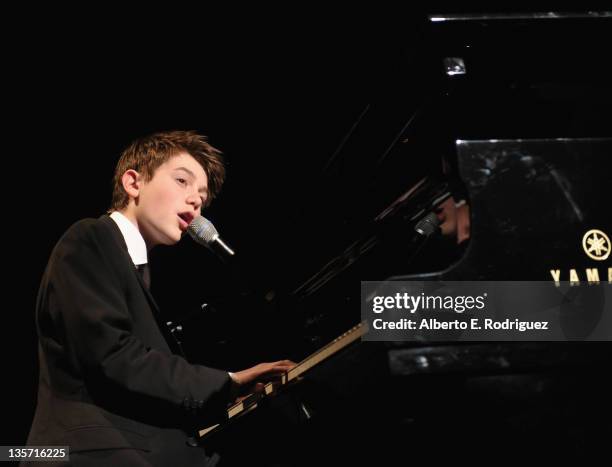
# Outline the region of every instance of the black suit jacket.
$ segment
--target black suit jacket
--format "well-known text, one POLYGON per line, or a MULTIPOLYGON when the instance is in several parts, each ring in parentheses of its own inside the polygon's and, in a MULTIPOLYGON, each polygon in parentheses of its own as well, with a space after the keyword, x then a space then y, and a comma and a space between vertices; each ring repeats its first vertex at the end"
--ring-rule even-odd
POLYGON ((143 465, 205 465, 208 459, 202 449, 187 446, 188 429, 194 410, 211 417, 222 416, 230 396, 231 382, 227 372, 188 363, 183 357, 173 353, 156 305, 129 256, 123 236, 113 220, 105 215, 98 219, 85 219, 71 226, 54 248, 42 280, 37 301, 36 320, 39 342, 40 377, 37 406, 27 445, 68 445, 74 457, 96 456, 111 449, 113 461, 133 465, 136 458, 143 460, 143 465))

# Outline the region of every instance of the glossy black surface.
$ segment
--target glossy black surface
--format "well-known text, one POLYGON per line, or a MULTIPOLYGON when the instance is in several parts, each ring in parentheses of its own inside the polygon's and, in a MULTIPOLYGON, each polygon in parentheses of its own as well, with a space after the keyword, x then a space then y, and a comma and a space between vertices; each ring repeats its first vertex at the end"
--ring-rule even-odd
POLYGON ((460 263, 453 266, 444 277, 455 277, 465 280, 552 280, 551 270, 562 270, 561 280, 570 281, 569 271, 574 268, 585 282, 585 268, 599 268, 601 277, 607 281, 608 267, 612 267, 612 259, 600 261, 592 259, 584 252, 582 241, 584 236, 590 229, 598 229, 609 235, 612 230, 612 216, 608 200, 612 178, 612 139, 561 139, 457 141, 459 168, 469 195, 471 210, 471 238, 469 247, 460 263))
MULTIPOLYGON (((612 211, 609 205, 612 168, 612 124, 607 110, 611 95, 604 50, 611 32, 608 17, 573 16, 545 23, 549 18, 507 15, 503 17, 474 16, 431 25, 431 47, 423 51, 423 64, 434 70, 420 107, 402 112, 400 98, 391 106, 368 106, 329 163, 326 182, 339 189, 323 192, 343 223, 330 233, 330 244, 338 245, 295 286, 275 288, 273 302, 283 314, 282 326, 294 336, 284 342, 298 360, 359 321, 359 281, 410 278, 469 280, 553 280, 550 270, 559 270, 566 281, 572 268, 584 278, 584 268, 598 267, 605 281, 610 260, 597 262, 585 255, 581 239, 590 228, 612 233, 612 211), (421 215, 444 201, 444 194, 466 194, 472 216, 470 241, 461 245, 437 235, 420 245, 413 242, 412 228, 421 215), (461 76, 444 76, 443 58, 464 56, 467 73, 461 76), (441 158, 449 161, 452 171, 441 170, 441 158), (410 191, 424 179, 426 189, 410 191), (392 207, 401 198, 399 211, 392 207)), ((609 344, 554 343, 456 344, 449 342, 426 346, 402 343, 363 343, 331 359, 308 376, 309 384, 292 396, 306 402, 316 416, 297 431, 313 448, 309 460, 325 450, 328 460, 375 460, 381 465, 417 459, 441 460, 478 459, 494 463, 505 460, 586 458, 602 449, 603 436, 596 424, 610 426, 611 415, 607 398, 611 384, 608 373, 612 352, 609 344)))
MULTIPOLYGON (((153 291, 168 316, 177 323, 191 306, 199 310, 184 326, 184 348, 192 361, 235 370, 272 358, 302 358, 359 321, 359 280, 411 274, 436 274, 447 269, 465 277, 535 277, 550 280, 547 268, 584 267, 575 240, 581 228, 550 167, 571 182, 569 189, 586 218, 608 220, 609 173, 597 167, 605 153, 599 141, 591 152, 584 139, 612 138, 610 19, 577 17, 542 21, 532 16, 493 18, 475 10, 476 19, 437 23, 403 11, 392 21, 369 18, 346 33, 337 29, 351 22, 333 20, 325 32, 299 17, 271 28, 249 19, 250 34, 239 38, 240 24, 223 32, 202 34, 201 14, 173 35, 163 26, 138 33, 132 23, 125 26, 138 37, 138 47, 123 41, 115 54, 108 51, 101 33, 85 53, 82 38, 88 22, 74 35, 47 21, 52 31, 25 53, 15 48, 20 63, 8 75, 26 70, 23 89, 12 90, 20 105, 14 121, 22 128, 12 139, 20 145, 8 172, 18 184, 7 200, 18 199, 19 210, 36 211, 44 236, 36 228, 20 231, 23 252, 38 259, 22 288, 13 293, 22 323, 8 328, 25 330, 32 351, 15 365, 12 402, 22 401, 32 409, 36 385, 25 395, 26 380, 34 382, 36 350, 31 319, 36 287, 53 243, 74 220, 102 213, 108 204, 108 183, 118 152, 135 137, 167 128, 197 128, 228 155, 230 172, 223 196, 211 207, 210 216, 241 259, 235 270, 227 271, 202 249, 188 242, 153 253, 153 291), (460 156, 475 153, 457 151, 456 140, 555 140, 559 137, 578 141, 551 148, 526 141, 498 146, 469 143, 484 154, 470 163, 475 169, 494 157, 504 159, 484 188, 472 187, 474 232, 468 248, 436 236, 419 249, 411 241, 415 217, 450 187, 455 192, 479 179, 459 173, 460 156), (443 66, 445 57, 463 57, 467 74, 448 77, 443 66), (536 160, 533 167, 499 151, 512 146, 536 160), (22 158, 35 152, 37 158, 32 180, 22 172, 22 158), (401 198, 424 179, 428 182, 416 197, 401 198), (176 67, 153 67, 164 57, 172 57, 176 67), (443 157, 454 168, 450 174, 441 170, 443 157)), ((448 343, 431 348, 379 345, 357 346, 311 374, 307 400, 316 418, 294 432, 281 416, 270 423, 256 423, 228 444, 232 450, 249 454, 249 443, 259 446, 259 460, 281 445, 301 454, 296 464, 317 465, 369 460, 376 465, 408 464, 414 459, 466 460, 476 456, 495 464, 501 455, 524 462, 527 451, 552 452, 564 460, 598 447, 599 426, 609 426, 609 346, 458 346, 448 343), (426 360, 430 370, 414 374, 426 360)), ((24 407, 23 440, 14 426, 14 444, 22 444, 30 422, 24 407)), ((255 465, 255 454, 239 465, 255 465)), ((15 231, 8 229, 12 251, 15 231)))

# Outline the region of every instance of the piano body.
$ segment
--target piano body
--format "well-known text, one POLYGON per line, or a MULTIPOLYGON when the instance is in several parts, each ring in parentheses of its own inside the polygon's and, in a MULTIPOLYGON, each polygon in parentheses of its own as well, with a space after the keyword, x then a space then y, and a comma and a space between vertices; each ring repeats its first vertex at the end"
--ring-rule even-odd
MULTIPOLYGON (((593 228, 612 236, 612 92, 608 46, 612 41, 612 14, 608 13, 518 15, 442 15, 429 17, 427 46, 414 61, 425 70, 427 88, 417 106, 403 102, 399 92, 393 103, 367 105, 344 142, 325 167, 317 210, 328 221, 341 205, 346 209, 328 243, 337 249, 309 271, 301 271, 300 280, 276 288, 273 302, 282 309, 288 337, 274 344, 290 350, 292 359, 300 361, 359 322, 360 280, 495 280, 578 281, 587 288, 587 269, 596 269, 602 285, 612 282, 612 255, 601 261, 586 255, 582 238, 593 228), (466 198, 470 215, 470 239, 462 243, 436 233, 423 240, 414 231, 415 224, 446 202, 466 198)), ((412 460, 472 460, 581 459, 603 451, 612 423, 610 406, 612 347, 608 342, 438 343, 356 342, 311 368, 294 388, 269 399, 266 409, 242 418, 210 442, 239 459, 271 459, 270 451, 278 447, 281 466, 365 462, 381 465, 409 464, 412 460)))

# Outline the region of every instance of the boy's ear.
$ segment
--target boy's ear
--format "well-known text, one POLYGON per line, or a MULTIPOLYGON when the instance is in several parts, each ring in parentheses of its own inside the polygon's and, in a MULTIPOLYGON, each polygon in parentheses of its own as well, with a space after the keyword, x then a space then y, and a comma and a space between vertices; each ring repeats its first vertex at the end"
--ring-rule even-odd
POLYGON ((139 196, 140 190, 142 186, 142 176, 136 171, 132 169, 129 169, 124 172, 121 179, 123 188, 127 194, 130 198, 136 198, 139 196))

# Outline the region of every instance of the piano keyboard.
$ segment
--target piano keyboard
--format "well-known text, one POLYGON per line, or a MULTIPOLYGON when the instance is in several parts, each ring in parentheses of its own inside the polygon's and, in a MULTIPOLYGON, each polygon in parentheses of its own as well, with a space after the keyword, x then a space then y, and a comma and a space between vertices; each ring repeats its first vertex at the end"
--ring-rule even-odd
MULTIPOLYGON (((292 369, 282 376, 280 384, 285 385, 295 380, 312 368, 335 354, 360 338, 367 332, 367 322, 361 322, 300 362, 292 369)), ((279 383, 271 382, 265 385, 264 390, 262 394, 253 394, 230 407, 227 411, 227 416, 228 420, 240 415, 250 412, 257 407, 257 401, 274 392, 279 383)), ((223 425, 221 422, 198 431, 198 436, 202 438, 223 425)))

